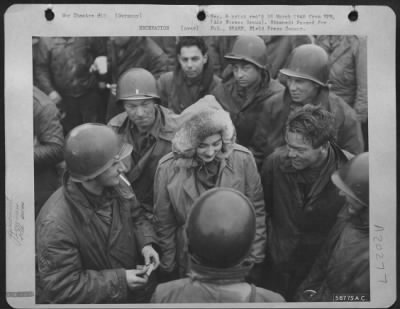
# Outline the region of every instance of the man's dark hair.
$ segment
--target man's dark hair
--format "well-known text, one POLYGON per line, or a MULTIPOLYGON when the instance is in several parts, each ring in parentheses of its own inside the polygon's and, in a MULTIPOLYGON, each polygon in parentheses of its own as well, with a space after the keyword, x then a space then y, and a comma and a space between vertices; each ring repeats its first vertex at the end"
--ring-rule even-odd
POLYGON ((182 36, 184 37, 179 37, 176 47, 176 55, 180 54, 182 47, 184 47, 197 46, 200 50, 203 55, 207 54, 208 49, 207 45, 202 37, 190 36, 182 36))
POLYGON ((286 132, 298 133, 303 135, 304 139, 310 142, 313 148, 317 148, 329 142, 335 141, 336 135, 335 119, 332 113, 331 113, 319 106, 314 106, 308 104, 293 112, 288 118, 286 125, 286 132))

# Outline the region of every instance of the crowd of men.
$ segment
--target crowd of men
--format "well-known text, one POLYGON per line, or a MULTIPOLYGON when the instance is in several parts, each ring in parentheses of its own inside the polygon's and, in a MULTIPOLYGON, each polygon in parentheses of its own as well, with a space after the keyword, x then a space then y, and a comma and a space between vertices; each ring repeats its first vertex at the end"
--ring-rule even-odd
POLYGON ((337 295, 357 294, 369 299, 369 222, 368 129, 366 41, 362 36, 230 36, 226 37, 40 37, 33 40, 33 72, 36 244, 36 299, 38 303, 141 303, 333 301, 337 295))

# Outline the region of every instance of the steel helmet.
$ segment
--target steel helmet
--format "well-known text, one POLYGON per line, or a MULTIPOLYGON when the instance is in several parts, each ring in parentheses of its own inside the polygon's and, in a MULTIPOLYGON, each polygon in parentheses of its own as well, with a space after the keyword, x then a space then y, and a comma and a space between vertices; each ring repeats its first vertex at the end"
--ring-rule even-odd
POLYGON ((231 267, 238 264, 249 254, 255 235, 255 212, 251 203, 242 193, 230 188, 214 188, 203 193, 194 203, 187 222, 186 231, 188 239, 188 245, 189 251, 194 259, 204 266, 222 268, 231 267))
POLYGON ((369 153, 365 152, 358 155, 354 157, 339 169, 332 174, 331 178, 333 182, 337 187, 348 195, 355 199, 365 206, 369 207, 369 153))
POLYGON ((102 124, 91 123, 88 123, 78 126, 71 130, 66 139, 64 149, 64 155, 66 163, 66 167, 73 181, 80 182, 92 179, 99 175, 106 170, 117 160, 123 159, 131 153, 132 149, 131 145, 122 142, 118 135, 114 132, 112 128, 102 124))
POLYGON ((131 68, 122 74, 118 81, 117 86, 117 102, 121 100, 140 100, 156 98, 154 99, 160 99, 157 88, 155 79, 153 75, 148 71, 142 68, 131 68))
POLYGON ((232 48, 232 51, 223 57, 229 60, 240 60, 249 62, 253 64, 262 69, 266 70, 268 61, 267 58, 267 52, 266 47, 264 41, 260 37, 256 36, 239 36, 236 40, 232 48))
POLYGON ((314 82, 322 86, 327 86, 328 81, 329 77, 329 68, 328 55, 324 49, 316 45, 312 44, 306 44, 298 46, 294 49, 288 59, 287 64, 284 68, 279 72, 287 76, 301 78, 309 80, 314 82))

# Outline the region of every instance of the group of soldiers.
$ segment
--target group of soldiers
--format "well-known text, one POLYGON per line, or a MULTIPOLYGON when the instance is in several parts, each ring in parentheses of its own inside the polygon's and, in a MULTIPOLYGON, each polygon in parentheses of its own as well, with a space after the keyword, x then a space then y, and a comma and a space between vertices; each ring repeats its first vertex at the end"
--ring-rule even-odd
POLYGON ((368 136, 365 38, 353 36, 240 36, 236 37, 58 37, 36 38, 33 49, 36 252, 36 299, 38 303, 149 303, 333 301, 337 295, 357 294, 369 299, 369 215, 368 136))

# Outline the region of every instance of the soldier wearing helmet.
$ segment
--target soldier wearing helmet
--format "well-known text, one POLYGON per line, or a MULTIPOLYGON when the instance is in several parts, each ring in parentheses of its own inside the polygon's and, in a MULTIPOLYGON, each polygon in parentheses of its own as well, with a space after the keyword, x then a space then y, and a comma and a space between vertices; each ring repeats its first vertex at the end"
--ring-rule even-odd
POLYGON ((286 67, 280 70, 280 80, 286 87, 285 91, 264 110, 262 116, 263 124, 255 135, 255 139, 264 139, 264 143, 261 147, 263 154, 269 154, 273 152, 275 148, 284 144, 284 127, 290 113, 307 104, 309 104, 322 107, 333 114, 335 118, 335 125, 337 129, 337 142, 339 146, 353 154, 358 154, 364 150, 364 145, 360 122, 358 121, 354 110, 339 97, 329 90, 329 70, 328 55, 321 47, 311 44, 305 44, 295 48, 292 52, 288 60, 286 67))
POLYGON ((158 104, 160 99, 156 85, 156 81, 152 74, 144 69, 140 68, 132 68, 123 74, 118 81, 117 88, 117 104, 121 105, 125 111, 111 119, 108 124, 128 143, 132 145, 133 149, 129 159, 125 161, 127 169, 127 177, 131 184, 140 202, 145 209, 147 214, 151 217, 153 206, 153 193, 154 175, 159 161, 163 156, 171 151, 171 141, 175 133, 176 126, 174 120, 174 114, 168 109, 158 104))
POLYGON ((42 208, 36 220, 37 294, 37 303, 103 303, 144 302, 148 301, 154 287, 154 280, 147 276, 148 267, 140 268, 145 264, 157 268, 159 263, 158 253, 151 246, 155 242, 151 224, 147 221, 129 185, 122 180, 125 169, 121 160, 130 154, 132 147, 122 141, 113 130, 105 125, 88 123, 74 128, 66 138, 64 155, 66 166, 62 187, 53 194, 42 208))
POLYGON ((346 200, 346 204, 338 217, 336 224, 332 229, 325 245, 321 251, 310 273, 298 289, 296 297, 298 301, 334 301, 334 295, 354 293, 364 301, 369 301, 370 297, 369 247, 369 153, 361 153, 332 174, 332 181, 346 200))
POLYGON ((268 229, 267 253, 270 259, 265 277, 267 278, 266 287, 278 291, 288 300, 292 300, 294 291, 306 276, 336 219, 338 213, 346 201, 344 197, 339 194, 330 177, 335 170, 345 164, 352 155, 338 147, 335 142, 335 120, 333 115, 320 106, 307 105, 292 113, 287 121, 285 138, 286 144, 276 149, 264 162, 261 177, 263 184, 266 208, 270 216, 267 223, 268 229))
POLYGON ((257 36, 240 36, 236 39, 231 52, 224 56, 231 64, 233 72, 230 77, 214 90, 212 93, 220 103, 230 114, 237 132, 237 139, 238 143, 250 149, 255 156, 257 164, 261 162, 264 156, 261 150, 261 143, 266 139, 261 135, 256 140, 254 134, 264 120, 260 118, 262 111, 278 93, 283 92, 284 88, 280 83, 275 80, 271 79, 268 69, 269 65, 267 56, 266 47, 263 40, 257 36))
POLYGON ((159 285, 150 300, 154 303, 168 303, 241 302, 282 302, 285 300, 278 294, 246 283, 245 279, 252 265, 245 261, 250 252, 256 233, 256 216, 251 201, 239 191, 229 188, 215 188, 206 191, 197 198, 188 216, 186 227, 186 234, 190 259, 188 277, 159 285))
MULTIPOLYGON (((106 121, 108 121, 113 117, 123 111, 122 106, 116 104, 116 85, 120 77, 127 71, 132 68, 144 68, 157 78, 163 73, 168 71, 168 60, 167 56, 161 48, 149 37, 139 36, 141 37, 131 37, 118 36, 114 37, 109 37, 106 44, 107 54, 107 72, 102 78, 109 84, 103 83, 103 87, 107 86, 110 90, 107 108, 105 116, 106 121)), ((95 66, 93 69, 98 70, 95 66)))
POLYGON ((220 83, 220 78, 213 74, 213 64, 208 56, 208 48, 202 37, 179 37, 176 46, 177 61, 175 70, 162 74, 157 83, 160 92, 161 104, 169 108, 178 114, 204 96, 211 93, 220 83))

